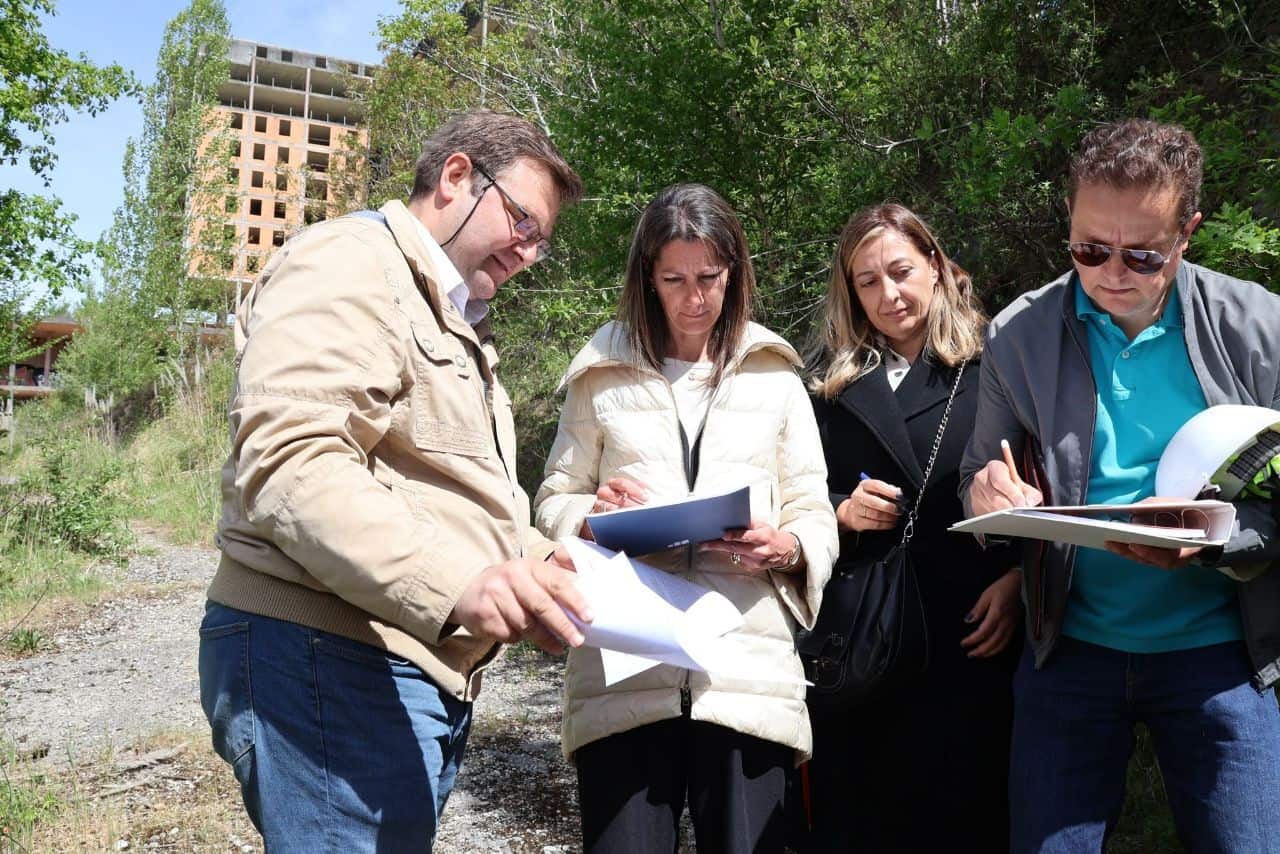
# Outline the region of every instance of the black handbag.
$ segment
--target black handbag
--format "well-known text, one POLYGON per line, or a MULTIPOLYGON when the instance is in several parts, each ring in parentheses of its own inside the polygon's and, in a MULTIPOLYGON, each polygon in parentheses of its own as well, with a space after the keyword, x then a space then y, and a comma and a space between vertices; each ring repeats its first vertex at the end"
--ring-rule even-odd
POLYGON ((909 547, 923 496, 939 450, 958 387, 967 362, 960 363, 913 508, 905 519, 901 541, 881 557, 856 557, 836 565, 823 593, 823 600, 814 628, 797 634, 797 649, 811 684, 806 699, 814 714, 839 713, 864 702, 893 678, 919 675, 927 670, 929 655, 928 627, 909 547))

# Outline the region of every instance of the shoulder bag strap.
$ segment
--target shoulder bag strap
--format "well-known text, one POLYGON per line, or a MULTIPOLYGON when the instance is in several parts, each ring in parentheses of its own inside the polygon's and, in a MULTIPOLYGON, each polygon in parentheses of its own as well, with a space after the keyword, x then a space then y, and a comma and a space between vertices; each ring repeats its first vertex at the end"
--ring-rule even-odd
POLYGON ((956 393, 967 364, 965 359, 958 367, 949 398, 940 423, 923 476, 922 484, 913 507, 907 517, 899 547, 905 547, 910 541, 914 534, 914 522, 917 517, 926 488, 945 432, 956 393))

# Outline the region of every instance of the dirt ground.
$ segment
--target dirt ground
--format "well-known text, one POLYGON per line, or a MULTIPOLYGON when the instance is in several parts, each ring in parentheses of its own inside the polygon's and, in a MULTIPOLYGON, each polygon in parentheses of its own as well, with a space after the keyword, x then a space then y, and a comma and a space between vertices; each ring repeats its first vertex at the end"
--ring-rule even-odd
MULTIPOLYGON (((35 831, 31 840, 39 851, 92 850, 255 851, 261 845, 244 815, 231 771, 211 750, 207 725, 199 706, 196 668, 198 629, 206 587, 216 567, 217 553, 209 549, 172 547, 151 536, 147 553, 134 558, 112 585, 113 593, 94 603, 42 603, 23 626, 37 629, 47 641, 37 654, 21 658, 0 653, 0 732, 19 757, 9 770, 12 782, 54 790, 62 807, 35 831)), ((560 660, 518 646, 495 665, 479 701, 465 762, 439 831, 436 852, 537 852, 553 854, 578 850, 574 773, 559 753, 560 660)))

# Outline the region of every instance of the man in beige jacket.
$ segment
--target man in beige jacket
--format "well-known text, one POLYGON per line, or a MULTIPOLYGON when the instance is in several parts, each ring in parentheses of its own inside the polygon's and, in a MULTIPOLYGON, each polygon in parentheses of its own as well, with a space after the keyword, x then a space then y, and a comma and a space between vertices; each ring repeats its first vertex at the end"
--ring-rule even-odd
POLYGON ((223 557, 209 592, 199 656, 201 698, 217 752, 233 766, 248 812, 270 851, 428 850, 461 761, 482 671, 504 641, 527 638, 550 650, 583 641, 561 606, 589 620, 563 553, 529 526, 528 498, 516 482, 512 406, 494 371, 498 362, 485 314, 499 285, 546 254, 559 207, 579 197, 582 183, 541 130, 518 118, 478 110, 453 119, 431 135, 417 164, 412 198, 308 228, 280 249, 243 300, 236 318, 237 373, 230 406, 231 455, 222 472, 223 508, 217 538, 223 557))

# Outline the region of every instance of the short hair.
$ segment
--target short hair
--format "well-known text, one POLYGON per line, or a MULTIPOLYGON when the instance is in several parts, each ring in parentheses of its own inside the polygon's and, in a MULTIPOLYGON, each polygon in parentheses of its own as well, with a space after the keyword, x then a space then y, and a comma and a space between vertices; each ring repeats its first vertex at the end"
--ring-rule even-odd
POLYGON ((718 384, 735 353, 751 317, 756 291, 755 273, 741 223, 729 203, 709 186, 685 182, 664 188, 642 211, 631 242, 618 310, 618 321, 625 327, 632 352, 655 370, 661 370, 672 336, 653 282, 654 267, 663 247, 674 241, 704 241, 711 246, 718 261, 728 266, 728 279, 721 313, 711 331, 707 352, 714 365, 710 385, 718 384))
POLYGON ((854 291, 852 261, 864 244, 890 231, 908 240, 922 255, 938 263, 939 277, 928 312, 924 355, 949 367, 980 355, 987 322, 967 272, 948 257, 927 225, 911 210, 899 204, 891 203, 862 209, 852 216, 840 234, 831 267, 830 281, 822 315, 805 362, 811 376, 810 387, 820 398, 833 399, 849 384, 877 368, 888 345, 867 316, 854 291))
POLYGON ((1149 187, 1172 187, 1179 195, 1179 226, 1185 225, 1198 210, 1203 171, 1203 152, 1193 135, 1181 126, 1134 118, 1099 126, 1086 134, 1070 165, 1068 197, 1073 204, 1079 187, 1086 184, 1103 184, 1118 188, 1149 187))
MULTIPOLYGON (((530 122, 522 118, 486 109, 477 109, 458 114, 436 129, 426 141, 415 166, 415 176, 411 199, 425 198, 436 189, 446 160, 455 153, 463 153, 491 175, 497 176, 521 158, 531 160, 546 170, 555 184, 562 204, 572 204, 582 196, 583 187, 582 180, 563 158, 546 133, 530 122)), ((471 190, 477 196, 483 191, 484 187, 475 181, 471 190)))

